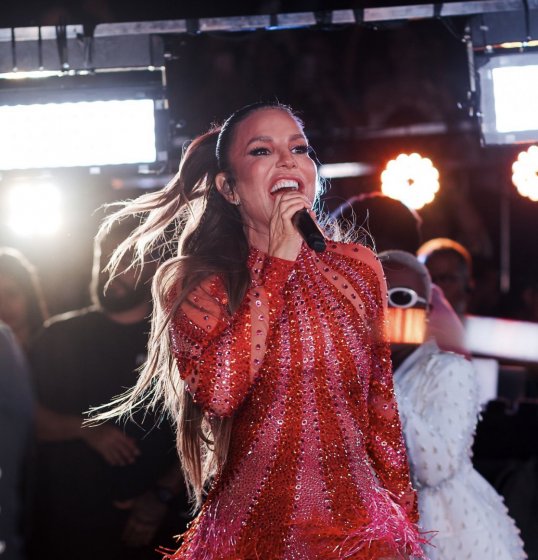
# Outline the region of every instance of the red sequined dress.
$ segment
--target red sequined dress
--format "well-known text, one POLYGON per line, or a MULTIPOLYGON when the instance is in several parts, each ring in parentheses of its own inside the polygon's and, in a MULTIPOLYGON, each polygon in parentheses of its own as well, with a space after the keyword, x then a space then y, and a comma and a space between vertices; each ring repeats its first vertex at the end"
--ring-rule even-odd
POLYGON ((393 389, 389 347, 383 340, 386 287, 380 264, 372 252, 363 246, 331 243, 325 253, 313 253, 305 244, 295 262, 277 259, 252 248, 249 259, 251 284, 244 300, 232 317, 226 310, 227 296, 220 278, 209 278, 194 290, 175 316, 171 326, 172 346, 180 372, 196 402, 210 415, 234 417, 228 458, 197 518, 183 537, 183 544, 170 560, 278 560, 363 559, 423 557, 416 525, 417 515, 416 496, 410 484, 407 459, 393 389))

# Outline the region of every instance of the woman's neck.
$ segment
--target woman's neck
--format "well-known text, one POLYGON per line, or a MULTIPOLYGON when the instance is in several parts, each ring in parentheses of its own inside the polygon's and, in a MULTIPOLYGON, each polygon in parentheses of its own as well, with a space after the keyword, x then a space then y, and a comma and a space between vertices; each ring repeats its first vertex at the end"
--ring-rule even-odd
POLYGON ((246 233, 249 246, 254 248, 264 253, 268 253, 269 247, 269 234, 264 234, 251 228, 248 228, 246 233))

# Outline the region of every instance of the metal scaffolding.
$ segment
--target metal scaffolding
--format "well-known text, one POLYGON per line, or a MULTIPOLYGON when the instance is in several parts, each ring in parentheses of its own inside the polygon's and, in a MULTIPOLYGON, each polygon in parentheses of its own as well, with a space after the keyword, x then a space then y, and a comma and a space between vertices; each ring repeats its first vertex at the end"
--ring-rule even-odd
POLYGON ((356 9, 348 9, 260 15, 114 23, 101 23, 90 29, 82 24, 78 25, 6 28, 0 29, 0 72, 48 70, 75 71, 121 68, 159 67, 164 64, 163 37, 169 35, 196 34, 212 32, 240 32, 262 30, 280 30, 348 25, 373 25, 386 22, 436 18, 469 17, 479 14, 514 13, 528 13, 538 8, 538 0, 476 0, 464 2, 448 2, 356 9))

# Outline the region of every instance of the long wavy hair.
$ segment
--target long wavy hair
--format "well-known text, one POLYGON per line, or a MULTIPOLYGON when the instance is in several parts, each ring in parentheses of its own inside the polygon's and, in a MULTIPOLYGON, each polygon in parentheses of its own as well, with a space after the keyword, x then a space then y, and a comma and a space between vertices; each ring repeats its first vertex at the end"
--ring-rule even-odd
POLYGON ((11 247, 0 247, 0 274, 10 278, 17 284, 23 293, 26 303, 26 314, 25 321, 27 340, 20 340, 21 344, 26 347, 41 328, 49 315, 39 279, 35 268, 21 252, 11 247))
POLYGON ((228 158, 237 125, 254 112, 265 109, 277 109, 287 112, 303 129, 303 124, 288 106, 277 103, 258 103, 244 107, 231 115, 220 127, 215 126, 192 141, 184 151, 178 172, 168 185, 159 191, 144 194, 134 200, 118 203, 121 207, 104 221, 98 235, 102 235, 117 221, 133 215, 141 217, 140 225, 118 246, 107 267, 112 275, 127 251, 134 249, 136 266, 143 265, 149 253, 161 261, 152 283, 154 305, 147 360, 134 387, 111 404, 112 408, 98 414, 96 418, 101 419, 128 414, 141 406, 154 407, 163 404, 177 427, 177 445, 186 482, 196 507, 200 506, 207 483, 226 461, 233 419, 208 419, 193 401, 180 376, 171 350, 168 327, 171 318, 193 289, 209 276, 218 275, 223 279, 228 295, 228 312, 232 315, 244 298, 251 277, 247 264, 249 247, 243 221, 236 206, 226 201, 216 188, 215 179, 218 173, 225 172, 233 189, 233 172, 228 158), (177 297, 170 301, 172 287, 177 287, 177 297))

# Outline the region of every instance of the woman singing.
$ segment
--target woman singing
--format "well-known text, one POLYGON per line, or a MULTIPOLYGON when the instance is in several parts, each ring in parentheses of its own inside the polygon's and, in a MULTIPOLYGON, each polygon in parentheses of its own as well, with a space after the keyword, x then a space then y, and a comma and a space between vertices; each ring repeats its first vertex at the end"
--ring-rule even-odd
POLYGON ((417 531, 417 497, 410 483, 407 459, 393 389, 389 347, 384 339, 385 284, 381 267, 373 253, 362 245, 328 242, 326 252, 314 252, 303 241, 291 218, 305 208, 315 220, 313 208, 319 190, 317 172, 301 122, 288 107, 278 104, 256 104, 241 108, 218 127, 195 139, 185 152, 177 176, 162 191, 146 194, 122 207, 111 219, 133 214, 145 215, 145 220, 114 256, 112 268, 133 244, 142 256, 165 236, 169 241, 172 223, 176 255, 162 263, 153 283, 155 302, 149 358, 134 392, 123 398, 115 412, 125 412, 149 395, 153 404, 163 397, 177 424, 178 447, 185 475, 200 513, 182 538, 180 549, 166 557, 173 560, 244 560, 387 559, 423 557, 417 531))

